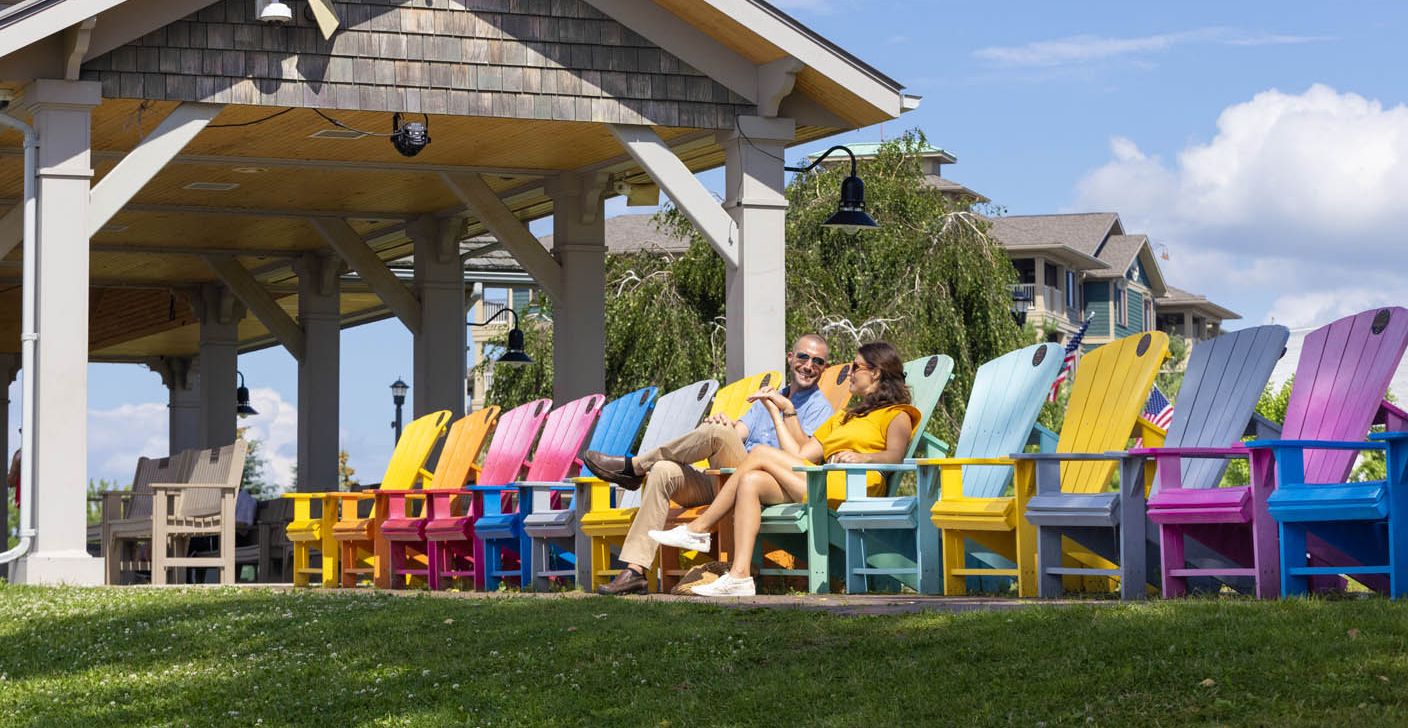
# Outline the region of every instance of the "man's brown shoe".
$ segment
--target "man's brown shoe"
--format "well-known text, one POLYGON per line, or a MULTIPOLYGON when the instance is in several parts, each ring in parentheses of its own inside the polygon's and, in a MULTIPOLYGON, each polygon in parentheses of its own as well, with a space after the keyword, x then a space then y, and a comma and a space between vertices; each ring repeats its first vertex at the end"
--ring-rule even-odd
POLYGON ((597 593, 603 595, 645 594, 648 590, 648 582, 644 575, 629 568, 623 568, 610 583, 597 587, 597 593))
POLYGON ((635 490, 639 488, 643 480, 642 476, 636 474, 630 457, 612 456, 595 451, 587 451, 583 456, 583 462, 588 469, 599 478, 608 482, 617 484, 628 490, 635 490))

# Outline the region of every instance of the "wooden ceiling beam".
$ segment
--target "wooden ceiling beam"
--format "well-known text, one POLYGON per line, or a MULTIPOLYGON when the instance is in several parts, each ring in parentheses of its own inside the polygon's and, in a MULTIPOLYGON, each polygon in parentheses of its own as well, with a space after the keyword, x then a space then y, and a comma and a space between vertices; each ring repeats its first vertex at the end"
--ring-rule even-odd
POLYGON ((421 327, 421 307, 419 299, 401 282, 359 234, 344 220, 334 220, 322 218, 309 218, 308 223, 323 236, 334 249, 391 310, 413 334, 419 334, 421 327))
POLYGON ((231 256, 213 255, 205 257, 205 261, 221 280, 246 306, 296 360, 303 361, 305 349, 305 338, 303 330, 279 305, 273 296, 242 266, 231 256))
POLYGON ((446 187, 453 191, 474 215, 550 296, 557 297, 561 292, 562 269, 558 262, 543 246, 541 242, 479 175, 454 176, 442 174, 441 178, 446 187))
MULTIPOLYGON (((523 167, 504 167, 496 166, 425 164, 360 160, 329 160, 252 156, 177 154, 169 163, 198 166, 229 166, 310 169, 314 170, 391 172, 425 174, 437 174, 441 173, 464 174, 472 173, 504 177, 548 177, 557 175, 564 170, 523 167)), ((93 150, 90 158, 96 162, 120 160, 126 155, 118 151, 93 150)), ((0 148, 0 156, 11 157, 21 156, 23 151, 16 148, 0 148)))

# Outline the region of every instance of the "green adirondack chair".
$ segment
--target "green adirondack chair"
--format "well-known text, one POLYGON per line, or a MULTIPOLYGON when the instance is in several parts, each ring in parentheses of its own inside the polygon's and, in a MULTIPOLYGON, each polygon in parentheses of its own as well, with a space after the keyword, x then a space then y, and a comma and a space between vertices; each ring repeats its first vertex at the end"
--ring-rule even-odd
MULTIPOLYGON (((781 549, 797 559, 805 559, 805 567, 785 564, 776 567, 762 566, 755 571, 762 576, 794 576, 807 578, 810 593, 823 593, 830 590, 833 555, 838 561, 845 548, 844 533, 837 523, 837 511, 827 501, 827 482, 829 473, 849 467, 828 465, 802 469, 808 474, 808 503, 791 503, 767 507, 762 512, 759 545, 753 560, 761 562, 761 555, 771 549, 781 549)), ((922 448, 927 455, 936 456, 947 453, 950 446, 924 431, 952 374, 953 360, 944 354, 915 359, 905 364, 906 383, 910 386, 913 406, 922 414, 921 424, 905 452, 908 459, 922 448)), ((889 494, 895 496, 900 479, 895 475, 906 466, 872 466, 858 466, 890 473, 889 494)), ((881 550, 874 555, 875 560, 902 568, 902 564, 894 563, 903 549, 881 550)), ((858 473, 861 493, 865 488, 865 472, 862 468, 858 473)))

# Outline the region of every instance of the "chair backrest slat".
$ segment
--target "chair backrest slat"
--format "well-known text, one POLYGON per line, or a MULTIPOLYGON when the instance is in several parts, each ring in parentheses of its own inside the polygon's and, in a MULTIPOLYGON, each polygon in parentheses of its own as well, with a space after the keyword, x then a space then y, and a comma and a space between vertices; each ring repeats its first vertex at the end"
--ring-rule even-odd
POLYGON ((477 482, 481 485, 507 485, 517 480, 525 460, 552 405, 550 399, 539 399, 519 406, 500 416, 477 482))
POLYGON ((424 486, 431 489, 460 489, 469 481, 472 469, 475 464, 492 428, 497 421, 500 411, 499 406, 489 406, 462 417, 451 426, 445 440, 431 482, 424 486))
MULTIPOLYGON (((636 453, 644 453, 689 432, 697 426, 710 406, 719 387, 715 380, 709 379, 696 382, 668 393, 658 399, 636 453)), ((641 503, 639 490, 623 492, 619 506, 625 508, 637 507, 641 503)))
POLYGON ((951 377, 954 365, 953 359, 946 355, 933 355, 916 359, 904 364, 905 380, 911 391, 911 403, 921 414, 921 420, 905 453, 905 457, 913 457, 922 439, 923 434, 951 377))
POLYGON ((717 390, 709 415, 723 414, 735 420, 740 419, 752 405, 746 398, 764 386, 769 386, 779 389, 787 385, 781 373, 775 370, 760 373, 733 382, 717 390))
MULTIPOLYGON (((1387 391, 1389 383, 1408 346, 1408 308, 1391 307, 1370 310, 1340 319, 1310 333, 1304 342, 1281 436, 1288 439, 1360 440, 1365 437, 1387 391)), ((1352 469, 1356 453, 1347 451, 1310 450, 1305 455, 1305 482, 1320 483, 1344 482, 1352 469)))
MULTIPOLYGON (((1126 448, 1135 424, 1141 415, 1161 364, 1167 355, 1168 335, 1156 331, 1136 334, 1101 346, 1083 355, 1078 364, 1057 448, 1058 453, 1099 453, 1126 448)), ((1116 465, 1114 461, 1077 461, 1062 463, 1061 468, 1062 489, 1069 492, 1086 493, 1102 491, 1110 480, 1116 465)))
MULTIPOLYGON (((417 418, 404 427, 383 476, 380 488, 390 490, 406 490, 414 487, 426 462, 429 458, 453 415, 450 410, 440 410, 417 418)), ((335 489, 336 484, 317 484, 321 488, 335 489)))
POLYGON ((630 453, 642 426, 655 404, 659 389, 653 386, 636 390, 614 400, 602 407, 586 449, 613 455, 625 455, 630 453))
POLYGON ((133 495, 125 517, 131 519, 150 519, 153 513, 152 492, 152 484, 180 483, 185 482, 189 476, 190 466, 196 451, 183 451, 172 456, 163 458, 152 458, 140 457, 131 489, 133 495))
MULTIPOLYGON (((531 482, 550 482, 561 481, 577 474, 580 453, 588 434, 601 413, 605 397, 599 394, 583 397, 569 402, 548 415, 530 466, 525 479, 531 482)), ((533 490, 534 507, 539 510, 550 508, 557 499, 550 490, 533 490)))
POLYGON ((852 365, 850 361, 845 361, 825 369, 818 380, 818 387, 823 395, 831 405, 833 411, 839 411, 845 408, 851 399, 850 386, 850 376, 852 365))
MULTIPOLYGON (((237 486, 242 478, 247 447, 243 440, 236 440, 233 444, 222 447, 195 451, 196 456, 191 463, 191 472, 186 482, 237 486)), ((218 514, 223 493, 215 489, 204 488, 185 490, 179 499, 175 512, 178 517, 203 517, 218 514)))
MULTIPOLYGON (((983 364, 977 371, 955 451, 955 458, 1003 457, 1022 450, 1029 439, 1042 406, 1061 367, 1064 349, 1056 343, 1043 343, 1013 351, 983 364)), ((1012 468, 1003 466, 970 466, 963 466, 963 488, 965 496, 988 498, 1002 496, 1012 482, 1012 468)))

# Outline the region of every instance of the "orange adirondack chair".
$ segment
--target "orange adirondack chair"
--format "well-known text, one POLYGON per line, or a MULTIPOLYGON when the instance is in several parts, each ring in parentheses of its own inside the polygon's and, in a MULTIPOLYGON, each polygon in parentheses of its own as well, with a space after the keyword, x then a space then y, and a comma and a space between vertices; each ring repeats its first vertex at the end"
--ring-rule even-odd
MULTIPOLYGON (((338 585, 340 580, 338 540, 333 537, 340 513, 339 502, 350 503, 350 520, 357 520, 357 502, 368 495, 359 493, 309 492, 283 494, 284 498, 294 500, 294 516, 287 528, 287 536, 294 548, 294 562, 293 577, 295 586, 308 586, 311 576, 318 576, 322 586, 330 588, 338 585), (321 556, 321 566, 310 567, 312 555, 315 551, 321 556), (318 506, 317 515, 313 514, 315 502, 318 506)), ((416 419, 405 428, 388 464, 382 486, 411 488, 419 477, 430 475, 423 467, 452 416, 450 411, 442 410, 416 419)), ((367 571, 352 553, 354 574, 367 571)))

